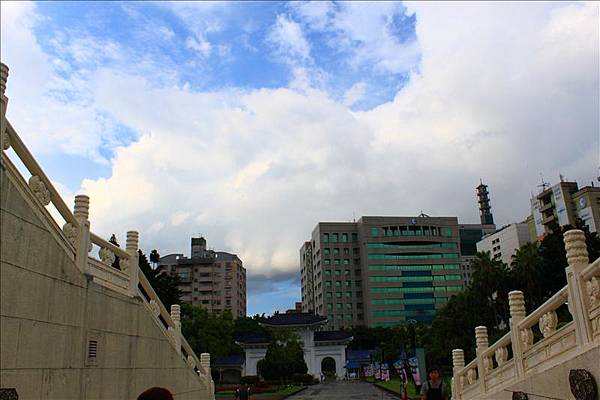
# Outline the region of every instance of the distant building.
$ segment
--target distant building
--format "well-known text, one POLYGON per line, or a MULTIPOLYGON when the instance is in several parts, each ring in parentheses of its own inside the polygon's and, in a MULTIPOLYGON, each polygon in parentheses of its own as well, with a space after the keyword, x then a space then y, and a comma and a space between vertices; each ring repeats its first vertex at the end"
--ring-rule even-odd
POLYGON ((480 224, 463 224, 459 225, 460 248, 461 255, 460 262, 461 273, 463 277, 464 286, 470 284, 472 277, 472 263, 476 256, 477 250, 476 243, 480 241, 485 235, 495 232, 496 228, 491 211, 490 199, 489 195, 488 186, 480 182, 480 185, 476 187, 477 198, 479 206, 480 216, 480 224))
POLYGON ((496 231, 496 226, 493 224, 489 225, 475 224, 459 224, 460 250, 461 254, 460 261, 460 265, 461 273, 463 276, 464 285, 466 286, 471 283, 472 275, 472 261, 476 258, 477 248, 477 244, 483 237, 496 231))
POLYGON ((600 188, 592 186, 587 186, 579 189, 577 182, 561 182, 553 186, 544 190, 536 196, 531 198, 530 204, 531 208, 532 222, 535 232, 536 238, 540 239, 547 234, 552 232, 555 227, 561 227, 567 225, 575 226, 577 219, 581 219, 588 227, 591 232, 596 232, 600 226, 600 188))
POLYGON ((236 255, 230 253, 210 250, 206 249, 206 240, 201 237, 191 239, 191 258, 184 257, 183 254, 170 254, 160 258, 158 269, 164 273, 178 276, 180 280, 179 288, 182 293, 182 299, 184 303, 201 306, 212 312, 221 312, 229 309, 234 318, 246 315, 246 271, 240 258, 236 255))
POLYGON ((512 257, 521 246, 531 241, 529 230, 527 222, 521 222, 508 225, 493 233, 486 236, 477 243, 477 252, 490 252, 492 259, 501 261, 510 267, 512 261, 512 257))
POLYGON ((319 222, 313 231, 310 242, 305 242, 300 251, 302 286, 302 306, 304 311, 313 311, 328 318, 326 329, 336 329, 358 325, 377 326, 397 326, 408 320, 432 321, 436 310, 445 304, 451 295, 463 289, 464 282, 460 269, 460 241, 457 217, 429 217, 423 214, 416 217, 362 217, 356 222, 319 222), (313 263, 306 263, 310 252, 313 263))
POLYGON ((491 210, 490 199, 489 197, 488 186, 482 183, 476 188, 477 192, 479 206, 480 212, 480 221, 482 225, 494 225, 493 216, 491 210))

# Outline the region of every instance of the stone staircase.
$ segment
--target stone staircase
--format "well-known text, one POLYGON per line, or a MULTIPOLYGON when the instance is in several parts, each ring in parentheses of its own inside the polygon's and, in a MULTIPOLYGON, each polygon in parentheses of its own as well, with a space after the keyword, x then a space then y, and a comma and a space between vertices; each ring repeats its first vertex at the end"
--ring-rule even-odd
POLYGON ((5 93, 9 67, 0 65, 1 113, 0 137, 1 159, 1 212, 0 297, 0 394, 17 393, 20 399, 135 399, 142 391, 155 386, 165 387, 174 394, 176 399, 214 399, 214 386, 210 371, 210 355, 206 353, 197 356, 181 333, 180 306, 174 304, 168 312, 138 266, 138 231, 127 231, 125 251, 91 232, 89 217, 89 198, 83 194, 75 197, 73 213, 67 206, 5 116, 8 100, 5 93), (117 256, 119 260, 119 269, 111 266, 117 256))

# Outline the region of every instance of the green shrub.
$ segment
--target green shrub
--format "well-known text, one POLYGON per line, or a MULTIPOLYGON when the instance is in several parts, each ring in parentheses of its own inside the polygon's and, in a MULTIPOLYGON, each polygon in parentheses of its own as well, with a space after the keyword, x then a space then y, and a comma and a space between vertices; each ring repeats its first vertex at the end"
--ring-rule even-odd
POLYGON ((308 385, 313 383, 314 379, 312 375, 305 373, 297 373, 292 376, 292 381, 295 383, 308 385))

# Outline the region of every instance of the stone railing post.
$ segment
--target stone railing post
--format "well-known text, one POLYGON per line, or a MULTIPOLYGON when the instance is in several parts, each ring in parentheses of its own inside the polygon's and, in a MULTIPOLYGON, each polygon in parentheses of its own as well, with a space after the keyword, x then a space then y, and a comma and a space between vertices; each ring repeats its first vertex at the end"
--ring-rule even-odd
POLYGON ((589 317, 589 308, 587 292, 582 276, 582 271, 588 266, 589 262, 587 249, 584 231, 574 229, 567 231, 564 235, 564 240, 568 264, 566 270, 568 290, 568 296, 569 310, 572 315, 576 330, 577 343, 581 346, 585 346, 591 343, 593 338, 591 325, 589 317))
POLYGON ((91 247, 90 236, 89 205, 89 197, 85 195, 78 195, 75 197, 74 216, 78 224, 78 229, 75 244, 76 253, 75 260, 77 267, 84 273, 88 273, 88 255, 91 247))
POLYGON ((460 400, 462 397, 462 381, 459 375, 460 371, 462 371, 465 365, 464 355, 464 351, 461 349, 452 349, 453 370, 452 393, 452 398, 456 400, 460 400))
POLYGON ((170 316, 174 323, 174 327, 169 327, 176 350, 178 354, 181 354, 181 329, 180 310, 180 306, 176 304, 171 305, 170 316))
POLYGON ((532 333, 530 329, 525 329, 521 332, 519 325, 526 315, 525 301, 523 292, 518 290, 509 292, 510 325, 511 333, 511 343, 513 351, 513 356, 515 368, 515 373, 517 377, 521 377, 525 375, 523 359, 523 353, 526 349, 526 347, 531 345, 533 338, 532 333))
POLYGON ((485 378, 486 372, 485 362, 482 353, 489 347, 487 327, 483 326, 476 326, 475 329, 476 344, 477 364, 478 379, 481 390, 481 394, 484 394, 486 391, 485 378))
POLYGON ((211 376, 210 365, 210 354, 208 353, 201 353, 200 358, 200 362, 203 372, 209 376, 211 376))
POLYGON ((6 111, 8 102, 8 98, 6 97, 5 93, 9 70, 8 66, 3 63, 0 63, 0 109, 1 107, 0 116, 0 149, 6 150, 10 147, 10 142, 8 136, 5 132, 7 124, 6 123, 6 111))
POLYGON ((139 235, 137 231, 128 231, 126 238, 126 250, 129 255, 129 259, 127 264, 127 272, 129 276, 130 282, 130 294, 133 298, 138 295, 139 272, 138 261, 139 257, 138 253, 139 235))

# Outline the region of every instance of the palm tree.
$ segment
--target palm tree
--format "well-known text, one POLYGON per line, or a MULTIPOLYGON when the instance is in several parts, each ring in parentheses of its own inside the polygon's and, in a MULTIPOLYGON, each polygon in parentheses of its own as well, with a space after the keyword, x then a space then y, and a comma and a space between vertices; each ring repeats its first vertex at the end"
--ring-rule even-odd
POLYGON ((532 243, 527 243, 517 250, 515 254, 512 256, 511 269, 512 282, 519 286, 510 290, 520 289, 524 291, 526 300, 528 304, 528 308, 532 310, 536 309, 543 302, 540 282, 540 278, 543 270, 543 261, 540 252, 539 245, 536 241, 532 243))

